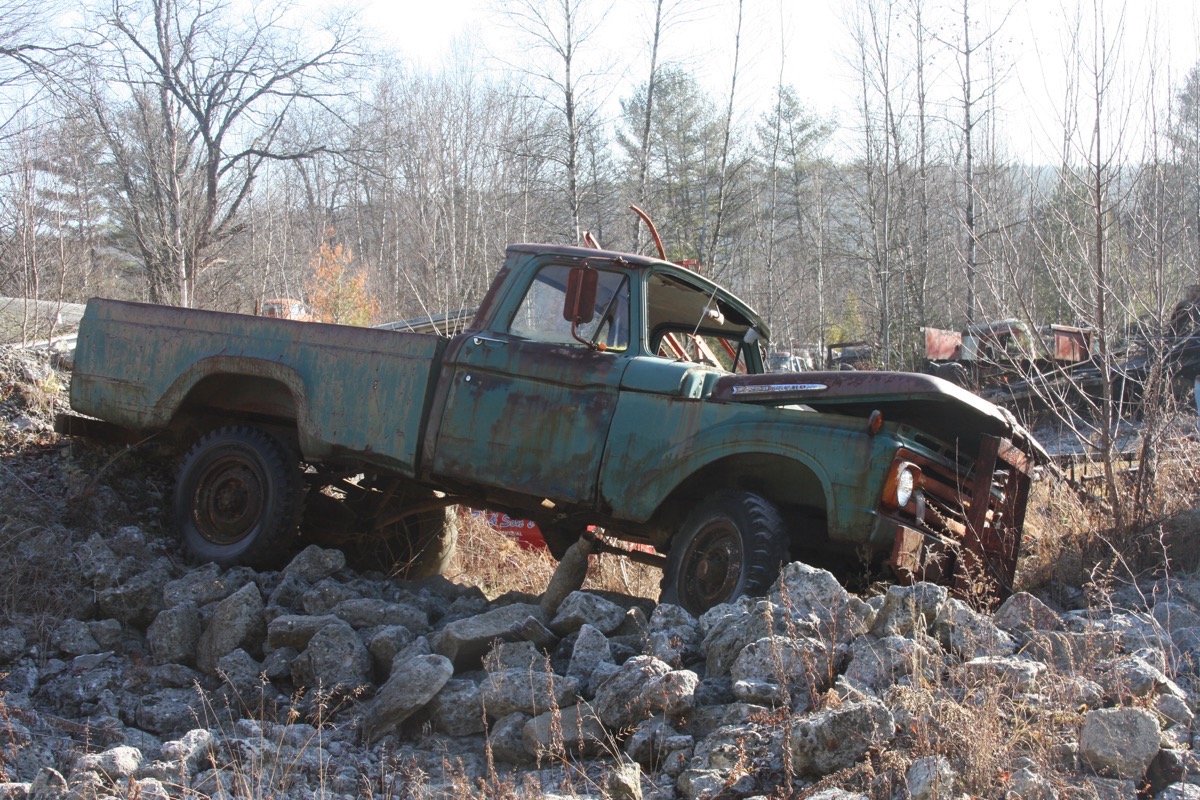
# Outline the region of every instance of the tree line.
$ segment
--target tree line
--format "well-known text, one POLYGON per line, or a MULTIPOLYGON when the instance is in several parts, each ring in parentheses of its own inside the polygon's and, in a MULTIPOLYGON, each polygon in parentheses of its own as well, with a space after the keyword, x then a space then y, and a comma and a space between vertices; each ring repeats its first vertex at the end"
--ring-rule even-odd
POLYGON ((600 44, 609 6, 596 0, 518 0, 495 10, 523 54, 506 68, 467 47, 436 68, 419 67, 374 49, 351 15, 309 20, 287 5, 169 0, 114 0, 78 8, 5 0, 0 23, 0 80, 10 101, 0 134, 0 294, 77 302, 96 294, 247 312, 269 297, 304 297, 315 292, 322 248, 338 247, 380 321, 469 308, 479 300, 509 241, 579 242, 586 230, 608 248, 653 253, 646 229, 627 207, 636 204, 654 217, 671 259, 692 261, 761 310, 780 349, 855 339, 872 343, 880 366, 913 368, 921 359, 923 326, 952 327, 1007 316, 1096 327, 1102 349, 1115 348, 1138 320, 1162 320, 1195 274, 1200 241, 1200 70, 1173 77, 1127 67, 1149 44, 1124 40, 1122 19, 1105 18, 1102 5, 1080 7, 1075 36, 1060 45, 1070 75, 1052 136, 1062 142, 1058 164, 1031 164, 1012 157, 997 102, 1007 69, 1006 13, 965 0, 935 7, 921 0, 857 0, 847 6, 844 39, 835 42, 858 81, 854 114, 822 119, 805 104, 805 88, 778 82, 764 108, 747 109, 743 61, 748 50, 772 45, 746 39, 743 0, 726 0, 723 51, 732 54, 719 92, 703 84, 689 65, 663 55, 684 22, 713 8, 696 0, 653 0, 621 68, 634 77, 617 105, 606 98, 615 55, 600 44), (64 12, 80 21, 65 34, 52 28, 64 12))

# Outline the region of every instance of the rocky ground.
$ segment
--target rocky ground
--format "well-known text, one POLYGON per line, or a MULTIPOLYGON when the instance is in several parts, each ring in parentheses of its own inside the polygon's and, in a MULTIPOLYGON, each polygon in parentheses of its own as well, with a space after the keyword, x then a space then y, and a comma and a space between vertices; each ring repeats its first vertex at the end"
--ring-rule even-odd
POLYGON ((0 755, 0 798, 409 798, 443 797, 780 798, 1200 798, 1193 719, 1200 697, 1200 577, 1184 575, 1015 595, 992 615, 977 613, 936 586, 892 587, 865 598, 849 594, 827 573, 796 563, 787 567, 769 596, 716 607, 697 620, 675 606, 552 582, 545 593, 486 596, 478 588, 441 579, 401 582, 348 570, 340 552, 310 546, 279 572, 185 564, 161 520, 170 471, 152 457, 61 442, 48 428, 66 380, 32 357, 0 353, 0 755))

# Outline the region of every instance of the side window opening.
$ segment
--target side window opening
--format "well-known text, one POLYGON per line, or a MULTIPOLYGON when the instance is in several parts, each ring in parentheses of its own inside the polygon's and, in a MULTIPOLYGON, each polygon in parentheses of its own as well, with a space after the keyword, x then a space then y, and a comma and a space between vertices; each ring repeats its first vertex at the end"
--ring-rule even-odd
POLYGON ((650 352, 660 357, 700 364, 729 372, 745 373, 749 369, 746 338, 750 323, 737 315, 709 294, 668 275, 653 274, 648 281, 648 318, 650 334, 650 352))
MULTIPOLYGON (((572 335, 570 323, 563 318, 563 306, 570 267, 563 265, 549 265, 539 270, 521 303, 507 331, 515 336, 534 341, 583 347, 572 335)), ((611 351, 625 351, 630 345, 630 282, 626 273, 599 270, 599 281, 594 318, 589 324, 577 326, 576 331, 581 338, 611 351)))

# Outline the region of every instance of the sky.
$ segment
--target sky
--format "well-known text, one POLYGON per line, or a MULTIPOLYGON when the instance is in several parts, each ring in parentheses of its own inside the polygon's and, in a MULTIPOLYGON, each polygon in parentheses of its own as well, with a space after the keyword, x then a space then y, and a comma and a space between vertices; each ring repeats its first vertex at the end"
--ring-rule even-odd
MULTIPOLYGON (((1063 119, 1069 74, 1064 66, 1073 39, 1084 38, 1083 48, 1092 49, 1090 18, 1095 8, 1101 9, 1110 50, 1117 40, 1113 32, 1121 29, 1119 80, 1110 107, 1126 109, 1111 123, 1125 133, 1121 143, 1135 154, 1144 141, 1142 104, 1153 100, 1161 109, 1186 72, 1200 60, 1200 4, 1193 0, 967 0, 977 32, 999 29, 995 37, 997 85, 996 115, 1012 155, 1028 161, 1057 162, 1063 148, 1063 119)), ((745 0, 736 107, 741 115, 753 117, 768 107, 773 90, 781 79, 795 87, 802 101, 819 116, 840 122, 839 147, 852 147, 860 94, 851 21, 858 3, 847 0, 745 0)), ((448 57, 455 42, 470 39, 504 59, 517 59, 516 36, 496 11, 503 0, 357 0, 367 29, 403 57, 434 68, 448 57)), ((691 70, 714 97, 726 98, 732 73, 737 0, 696 0, 689 5, 696 10, 664 34, 665 59, 691 70)), ((592 5, 612 3, 592 50, 604 56, 603 102, 615 111, 619 98, 645 79, 648 65, 649 0, 599 0, 592 5)), ((952 102, 959 95, 960 61, 945 47, 931 41, 926 71, 944 105, 935 115, 956 122, 962 112, 952 102)), ((947 20, 931 33, 954 41, 959 35, 963 0, 926 0, 926 18, 947 20)), ((972 63, 977 82, 985 68, 981 55, 972 63)))

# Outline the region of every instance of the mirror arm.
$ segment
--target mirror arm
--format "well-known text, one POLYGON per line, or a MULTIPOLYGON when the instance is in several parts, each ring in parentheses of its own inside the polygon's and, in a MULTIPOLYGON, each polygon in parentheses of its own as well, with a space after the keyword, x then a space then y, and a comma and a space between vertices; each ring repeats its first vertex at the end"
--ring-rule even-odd
POLYGON ((580 336, 577 331, 577 323, 572 320, 571 333, 576 340, 590 349, 593 350, 601 349, 598 345, 580 336))

